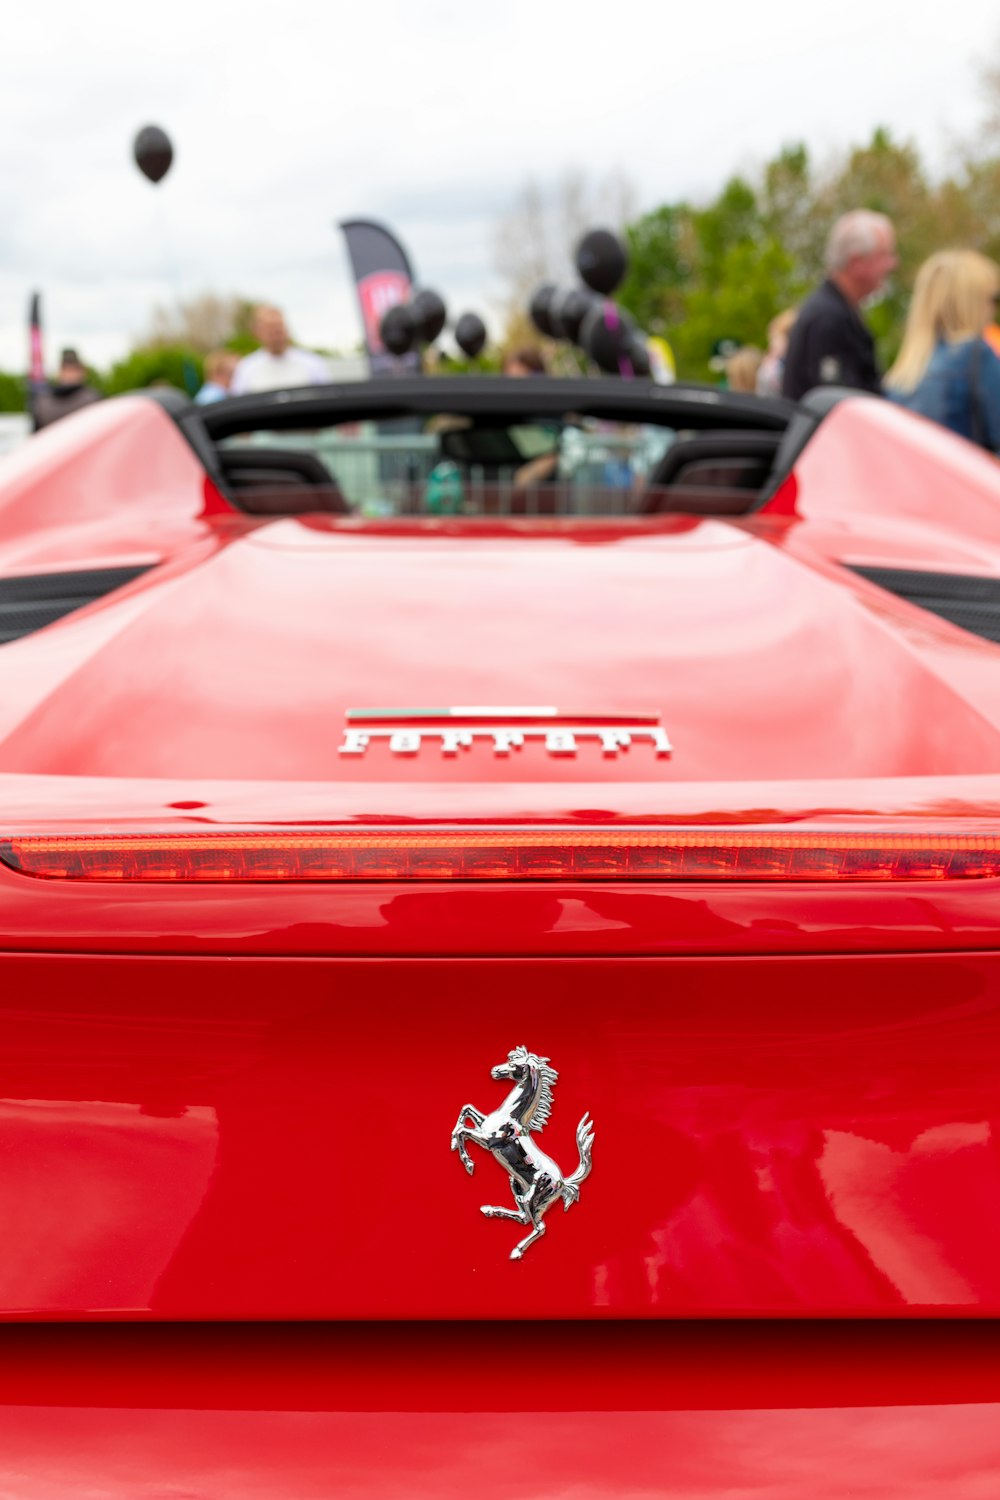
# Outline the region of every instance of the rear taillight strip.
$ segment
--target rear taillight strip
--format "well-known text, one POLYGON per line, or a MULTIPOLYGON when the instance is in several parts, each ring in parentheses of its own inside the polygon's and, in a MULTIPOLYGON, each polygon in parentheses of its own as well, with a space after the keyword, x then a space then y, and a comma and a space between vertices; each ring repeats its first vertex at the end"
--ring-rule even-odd
POLYGON ((12 837, 0 842, 0 861, 19 873, 49 880, 137 882, 582 881, 928 881, 982 879, 1000 876, 1000 836, 972 833, 789 832, 739 829, 565 828, 494 828, 480 829, 305 831, 278 834, 266 831, 180 834, 160 833, 12 837))

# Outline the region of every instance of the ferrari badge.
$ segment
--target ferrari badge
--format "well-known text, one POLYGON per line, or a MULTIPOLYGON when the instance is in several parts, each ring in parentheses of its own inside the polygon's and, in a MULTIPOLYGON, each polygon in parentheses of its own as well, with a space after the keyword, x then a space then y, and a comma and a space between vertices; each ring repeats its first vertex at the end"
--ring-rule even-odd
POLYGON ((561 1197, 565 1211, 578 1201, 580 1187, 591 1171, 591 1151, 595 1133, 587 1111, 575 1131, 580 1163, 572 1174, 565 1178, 556 1162, 546 1156, 532 1139, 532 1133, 540 1131, 549 1119, 552 1103, 552 1090, 559 1076, 546 1059, 520 1046, 509 1052, 507 1061, 491 1069, 492 1079, 512 1081, 513 1087, 499 1108, 486 1115, 468 1103, 461 1110, 451 1137, 451 1150, 456 1151, 470 1176, 475 1168, 466 1148, 469 1141, 488 1150, 509 1174, 516 1209, 485 1205, 480 1210, 488 1218, 496 1217, 531 1226, 531 1232, 513 1248, 510 1259, 520 1260, 529 1246, 545 1232, 544 1214, 561 1197))

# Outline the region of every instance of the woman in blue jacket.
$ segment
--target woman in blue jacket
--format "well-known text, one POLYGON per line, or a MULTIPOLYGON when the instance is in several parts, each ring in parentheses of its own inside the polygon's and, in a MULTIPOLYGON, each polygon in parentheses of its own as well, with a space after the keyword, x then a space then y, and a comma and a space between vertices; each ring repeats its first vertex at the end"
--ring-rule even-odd
POLYGON ((1000 360, 983 338, 983 330, 995 319, 1000 285, 1000 268, 988 258, 970 250, 947 250, 931 256, 918 271, 899 355, 884 381, 890 397, 911 410, 936 421, 994 453, 1000 452, 1000 360))

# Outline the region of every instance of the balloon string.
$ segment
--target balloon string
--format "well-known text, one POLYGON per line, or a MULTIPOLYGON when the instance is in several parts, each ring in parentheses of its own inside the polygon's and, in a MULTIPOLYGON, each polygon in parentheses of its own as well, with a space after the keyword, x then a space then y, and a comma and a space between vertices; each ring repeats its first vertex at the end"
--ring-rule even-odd
MULTIPOLYGON (((604 310, 604 317, 605 325, 609 332, 613 333, 617 332, 621 325, 617 307, 613 302, 606 302, 604 310)), ((618 358, 619 375, 623 378, 632 378, 635 372, 632 363, 623 352, 618 358)))
POLYGON ((161 263, 168 287, 168 301, 171 296, 179 311, 181 300, 181 281, 174 247, 174 243, 165 206, 159 192, 160 184, 155 188, 154 215, 155 232, 158 234, 162 259, 161 263))

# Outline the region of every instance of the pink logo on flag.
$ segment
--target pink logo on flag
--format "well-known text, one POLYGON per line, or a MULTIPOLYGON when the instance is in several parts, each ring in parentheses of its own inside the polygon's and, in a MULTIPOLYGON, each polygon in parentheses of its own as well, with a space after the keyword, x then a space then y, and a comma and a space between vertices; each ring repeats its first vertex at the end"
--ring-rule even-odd
POLYGON ((366 340, 370 351, 374 354, 385 352, 380 333, 381 321, 391 307, 406 301, 411 291, 410 279, 401 271, 378 271, 368 275, 359 283, 358 292, 365 326, 366 340))

